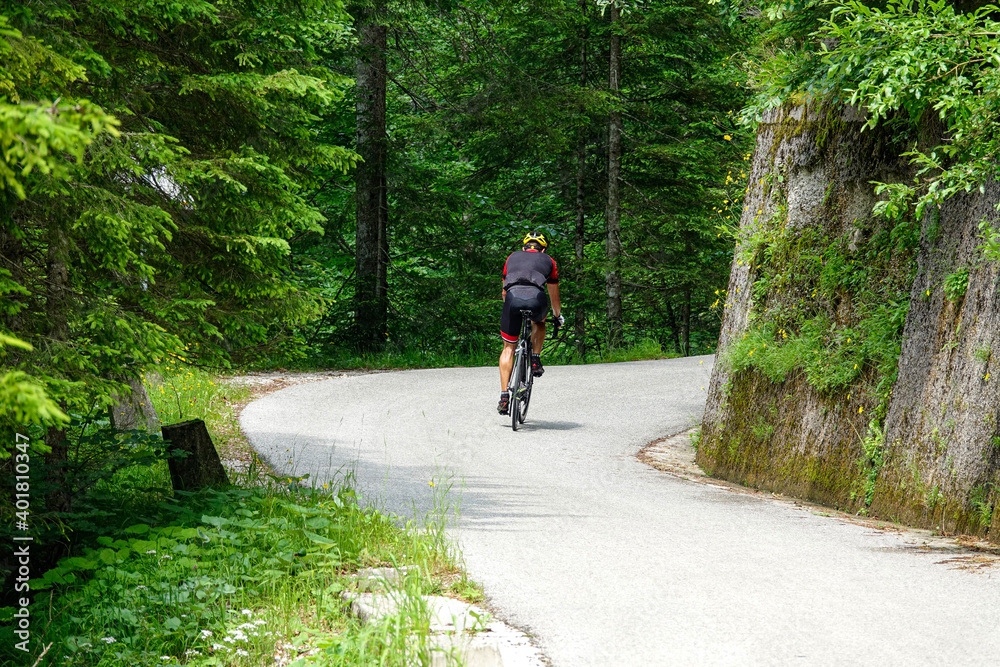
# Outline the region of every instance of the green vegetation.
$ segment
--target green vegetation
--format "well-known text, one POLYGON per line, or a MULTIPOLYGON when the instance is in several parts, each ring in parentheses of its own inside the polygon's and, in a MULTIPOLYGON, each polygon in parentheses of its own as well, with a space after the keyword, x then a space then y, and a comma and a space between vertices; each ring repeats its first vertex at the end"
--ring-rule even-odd
MULTIPOLYGON (((477 600, 482 592, 460 572, 453 547, 446 537, 448 479, 436 479, 436 512, 407 523, 362 506, 352 490, 349 472, 335 482, 303 486, 308 480, 269 477, 255 457, 247 471, 235 474, 235 487, 191 493, 171 491, 165 456, 155 440, 136 437, 114 441, 130 451, 111 475, 116 461, 103 452, 98 459, 105 474, 77 497, 74 512, 60 517, 69 552, 34 582, 32 662, 47 645, 46 664, 95 665, 171 664, 240 665, 269 662, 275 654, 295 657, 302 649, 319 649, 305 662, 402 665, 429 661, 431 648, 424 640, 429 619, 418 596, 443 593, 477 600), (417 566, 397 585, 406 602, 400 615, 363 627, 348 615, 339 593, 350 588, 349 574, 364 566, 417 566)), ((247 399, 247 390, 229 386, 202 372, 167 366, 151 379, 151 393, 159 413, 175 418, 206 418, 216 439, 235 437, 236 405, 247 399)), ((110 437, 106 424, 91 424, 79 441, 85 445, 110 437)), ((3 651, 13 651, 12 625, 5 623, 3 651)), ((94 452, 82 449, 76 456, 93 458, 94 452)), ((21 660, 21 654, 7 653, 7 658, 21 660)))
POLYGON ((779 217, 762 226, 742 243, 745 260, 759 269, 753 286, 754 304, 747 333, 727 350, 726 361, 736 370, 753 367, 775 382, 784 382, 791 372, 803 372, 810 386, 827 395, 844 391, 866 375, 868 392, 877 400, 876 417, 884 417, 899 355, 901 334, 909 304, 909 288, 915 271, 916 226, 907 220, 876 219, 870 228, 856 228, 833 240, 817 238, 814 230, 788 231, 785 220, 779 217), (845 304, 851 308, 852 319, 846 323, 837 311, 845 304), (864 240, 855 243, 859 231, 864 240))
POLYGON ((864 455, 860 463, 864 481, 864 497, 862 511, 870 507, 874 496, 876 480, 885 462, 885 433, 878 421, 873 419, 869 424, 868 435, 862 440, 864 455))
MULTIPOLYGON (((401 585, 410 598, 442 591, 439 575, 455 571, 449 545, 440 541, 441 534, 409 525, 403 530, 385 516, 359 506, 348 484, 304 490, 291 481, 285 484, 175 495, 173 499, 150 496, 116 509, 113 504, 121 497, 113 483, 105 486, 100 497, 106 501, 102 534, 48 571, 34 586, 34 613, 39 620, 50 614, 53 620, 41 629, 36 647, 54 643, 48 657, 53 664, 116 665, 165 663, 248 665, 288 651, 287 645, 323 647, 324 664, 409 664, 430 649, 405 638, 426 633, 427 614, 416 608, 373 628, 362 628, 347 615, 339 593, 351 586, 345 575, 361 567, 386 564, 419 566, 401 585)), ((162 486, 168 479, 149 479, 162 486)))
POLYGON ((953 302, 958 302, 963 298, 968 288, 969 276, 969 272, 968 268, 962 268, 946 276, 942 286, 945 294, 948 299, 953 302))
MULTIPOLYGON (((607 116, 617 108, 623 116, 621 271, 623 283, 623 339, 614 348, 652 338, 668 351, 694 354, 714 351, 720 318, 708 307, 727 280, 732 245, 715 228, 738 219, 752 132, 740 130, 733 120, 745 97, 737 84, 745 74, 731 56, 753 31, 751 23, 724 24, 701 2, 682 1, 627 8, 621 20, 625 63, 618 95, 608 92, 610 15, 592 2, 499 3, 482 1, 461 4, 439 3, 433 8, 388 4, 388 122, 392 125, 388 179, 390 258, 385 279, 388 296, 387 347, 402 352, 416 348, 429 355, 471 354, 495 348, 501 265, 529 227, 545 232, 558 265, 567 321, 565 346, 582 356, 607 349, 614 328, 606 315, 607 116)), ((355 209, 353 176, 346 174, 316 194, 326 218, 324 235, 305 235, 291 247, 303 260, 302 275, 328 298, 325 316, 304 329, 311 363, 336 364, 356 354, 349 349, 354 334, 355 209)), ((355 62, 350 58, 335 63, 341 73, 351 75, 355 62)))
MULTIPOLYGON (((850 0, 785 0, 759 3, 767 22, 755 57, 763 61, 754 82, 755 98, 742 115, 747 122, 757 118, 763 110, 791 103, 811 103, 833 110, 846 103, 865 109, 868 128, 889 124, 900 139, 911 144, 901 152, 916 169, 911 183, 883 183, 879 192, 891 194, 892 206, 912 207, 917 220, 947 198, 982 188, 995 174, 994 157, 1000 138, 996 96, 978 94, 995 86, 1000 71, 991 57, 1000 44, 997 4, 979 0, 890 0, 881 3, 850 0), (942 138, 917 147, 915 140, 922 123, 925 130, 935 126, 942 138)), ((744 11, 750 3, 743 0, 729 0, 719 3, 729 15, 744 11)))

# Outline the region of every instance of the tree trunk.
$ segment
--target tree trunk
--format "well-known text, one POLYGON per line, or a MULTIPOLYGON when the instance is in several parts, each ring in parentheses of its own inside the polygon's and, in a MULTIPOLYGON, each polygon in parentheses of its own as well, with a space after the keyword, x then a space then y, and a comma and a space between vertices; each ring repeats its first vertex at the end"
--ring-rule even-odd
MULTIPOLYGON (((576 205, 575 237, 574 239, 576 266, 576 283, 580 289, 584 282, 585 217, 585 191, 584 187, 586 170, 586 136, 582 134, 577 144, 576 205)), ((587 0, 581 0, 580 4, 584 21, 584 25, 581 34, 581 49, 580 53, 581 65, 580 83, 583 90, 587 84, 587 42, 588 34, 586 21, 587 17, 587 0)), ((586 350, 586 323, 584 309, 578 304, 576 308, 575 321, 575 332, 577 344, 577 351, 581 358, 585 358, 586 350)))
POLYGON ((173 489, 190 491, 209 486, 228 485, 229 481, 220 459, 204 422, 200 419, 162 426, 163 439, 171 444, 171 449, 179 449, 187 456, 167 459, 173 489))
POLYGON ((607 318, 609 327, 609 347, 617 347, 621 342, 623 326, 622 319, 622 285, 620 271, 621 244, 620 237, 620 181, 622 142, 622 118, 617 99, 620 88, 621 66, 621 38, 619 31, 620 12, 616 3, 611 3, 608 8, 612 24, 612 32, 610 44, 610 60, 609 87, 615 106, 609 116, 608 165, 608 196, 606 216, 607 239, 606 252, 608 267, 606 277, 607 318))
POLYGON ((691 292, 690 288, 685 288, 683 292, 683 298, 681 314, 682 342, 681 354, 684 356, 690 356, 690 336, 691 296, 691 292))
POLYGON ((357 99, 356 105, 357 151, 363 160, 356 168, 356 208, 355 341, 360 348, 368 350, 378 349, 384 343, 387 314, 387 269, 388 257, 386 172, 387 150, 386 123, 386 62, 387 28, 379 23, 384 3, 377 3, 373 9, 364 9, 358 19, 359 53, 356 71, 357 99))
POLYGON ((679 334, 679 329, 670 299, 669 298, 664 301, 666 307, 667 321, 670 328, 675 351, 681 354, 682 350, 679 334))
POLYGON ((113 427, 120 430, 141 429, 155 433, 160 427, 158 416, 141 379, 132 377, 122 380, 128 384, 132 392, 126 396, 115 395, 115 403, 111 409, 111 421, 113 427))
MULTIPOLYGON (((52 221, 48 230, 46 314, 48 322, 48 336, 53 345, 60 345, 66 342, 69 336, 68 309, 69 280, 67 263, 70 251, 70 239, 58 222, 52 221)), ((66 433, 64 429, 52 426, 47 429, 44 443, 51 449, 44 457, 50 489, 46 499, 48 510, 55 512, 69 511, 71 502, 65 478, 67 463, 66 433)))

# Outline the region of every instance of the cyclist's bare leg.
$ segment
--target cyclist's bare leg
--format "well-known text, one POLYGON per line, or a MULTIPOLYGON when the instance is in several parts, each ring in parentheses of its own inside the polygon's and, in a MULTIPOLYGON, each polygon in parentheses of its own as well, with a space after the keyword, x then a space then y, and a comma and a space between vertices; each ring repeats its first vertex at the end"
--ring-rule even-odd
POLYGON ((531 336, 533 352, 535 354, 540 354, 542 349, 546 333, 546 323, 544 322, 539 323, 535 322, 532 322, 532 332, 531 336))
POLYGON ((511 342, 503 341, 503 349, 500 356, 499 363, 501 386, 501 392, 507 391, 509 381, 513 366, 514 354, 516 344, 511 342))

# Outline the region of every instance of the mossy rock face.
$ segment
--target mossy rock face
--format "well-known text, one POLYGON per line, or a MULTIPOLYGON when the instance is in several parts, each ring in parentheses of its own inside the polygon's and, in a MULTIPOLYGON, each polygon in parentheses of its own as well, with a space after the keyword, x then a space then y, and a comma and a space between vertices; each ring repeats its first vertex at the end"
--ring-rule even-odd
POLYGON ((776 384, 753 369, 732 375, 728 394, 727 419, 704 426, 698 453, 698 462, 712 474, 750 487, 765 489, 804 498, 848 510, 858 510, 864 497, 859 481, 859 464, 864 454, 852 429, 866 429, 866 419, 851 419, 849 405, 821 396, 806 385, 803 376, 776 384))
POLYGON ((901 182, 913 179, 900 138, 881 128, 863 130, 864 116, 854 110, 798 107, 772 111, 760 124, 723 317, 719 353, 710 388, 697 461, 712 474, 741 483, 924 526, 1000 537, 1000 520, 994 511, 1000 482, 1000 378, 994 379, 994 349, 1000 355, 1000 273, 977 254, 979 220, 998 217, 990 204, 1000 199, 1000 186, 951 200, 920 223, 875 219, 870 212, 878 199, 871 182, 901 182), (877 330, 867 326, 881 297, 899 302, 894 326, 877 330), (859 364, 849 367, 852 331, 865 332, 859 364), (800 330, 808 322, 823 329, 806 341, 800 330), (791 348, 789 335, 798 336, 798 348, 791 348))
MULTIPOLYGON (((877 198, 870 180, 897 181, 906 175, 907 167, 894 137, 882 132, 861 131, 866 119, 854 109, 829 110, 798 107, 773 111, 760 125, 720 337, 719 358, 713 376, 698 456, 700 464, 715 475, 752 486, 798 496, 847 509, 860 509, 867 497, 864 439, 877 400, 872 391, 878 380, 861 363, 847 368, 847 374, 824 384, 815 380, 828 360, 803 360, 778 371, 745 355, 763 356, 786 343, 789 334, 798 335, 806 318, 829 322, 829 336, 850 329, 866 314, 850 289, 822 291, 822 275, 836 252, 847 273, 851 271, 849 263, 862 260, 861 248, 873 237, 879 225, 870 215, 877 198), (748 338, 764 341, 773 334, 772 348, 742 350, 743 363, 733 363, 732 356, 748 338)), ((900 268, 887 261, 870 279, 877 282, 909 270, 905 257, 900 268)))
POLYGON ((1000 200, 1000 186, 992 182, 983 192, 953 197, 923 221, 917 274, 912 285, 909 309, 899 363, 899 377, 895 384, 886 421, 887 459, 871 509, 880 513, 894 513, 907 522, 999 538, 993 515, 1000 484, 1000 384, 994 376, 1000 370, 994 349, 1000 354, 1000 272, 995 262, 985 261, 980 250, 979 222, 985 219, 997 224, 996 201, 1000 200))

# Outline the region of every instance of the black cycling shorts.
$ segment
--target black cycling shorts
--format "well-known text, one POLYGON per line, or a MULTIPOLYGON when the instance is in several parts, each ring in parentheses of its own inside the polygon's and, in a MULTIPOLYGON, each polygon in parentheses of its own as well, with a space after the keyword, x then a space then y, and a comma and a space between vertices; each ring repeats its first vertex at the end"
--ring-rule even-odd
POLYGON ((549 300, 544 291, 533 286, 527 286, 515 285, 507 290, 501 317, 501 336, 505 342, 516 343, 520 335, 522 324, 522 317, 521 310, 531 310, 531 315, 530 319, 534 322, 543 322, 548 312, 549 300))

